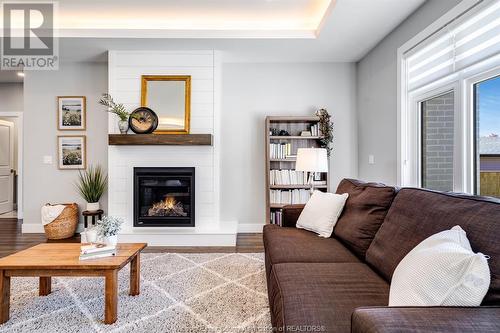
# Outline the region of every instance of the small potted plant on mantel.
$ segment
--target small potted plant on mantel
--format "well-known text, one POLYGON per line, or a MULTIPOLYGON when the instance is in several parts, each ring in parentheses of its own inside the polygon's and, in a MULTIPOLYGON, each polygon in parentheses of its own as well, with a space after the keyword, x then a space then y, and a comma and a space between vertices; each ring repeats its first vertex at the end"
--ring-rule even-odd
POLYGON ((121 224, 124 223, 122 219, 110 216, 104 216, 102 220, 98 220, 96 225, 98 234, 103 242, 107 245, 111 245, 116 246, 118 238, 117 235, 121 228, 121 224))
POLYGON ((100 205, 99 201, 101 197, 104 193, 106 189, 107 185, 107 176, 103 171, 100 165, 94 166, 89 166, 88 170, 83 172, 79 172, 79 178, 77 184, 76 184, 78 191, 82 197, 87 202, 86 207, 86 211, 96 211, 100 209, 100 205))
POLYGON ((127 111, 122 103, 116 103, 113 99, 110 94, 104 93, 99 101, 99 105, 100 104, 108 108, 107 112, 115 114, 119 118, 118 125, 121 134, 126 134, 129 129, 129 117, 132 115, 127 111))

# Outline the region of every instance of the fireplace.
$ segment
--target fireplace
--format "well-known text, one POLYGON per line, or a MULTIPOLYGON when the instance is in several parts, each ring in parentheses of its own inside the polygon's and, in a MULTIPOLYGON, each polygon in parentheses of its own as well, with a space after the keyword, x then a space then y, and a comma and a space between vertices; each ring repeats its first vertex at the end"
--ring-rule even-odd
POLYGON ((195 168, 159 167, 150 168, 134 167, 134 227, 195 227, 195 222, 194 216, 195 208, 195 168))

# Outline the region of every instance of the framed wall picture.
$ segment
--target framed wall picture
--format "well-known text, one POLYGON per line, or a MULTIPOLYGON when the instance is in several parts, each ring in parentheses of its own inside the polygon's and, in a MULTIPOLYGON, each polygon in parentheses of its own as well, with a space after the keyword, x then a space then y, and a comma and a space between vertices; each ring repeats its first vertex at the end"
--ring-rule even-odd
POLYGON ((57 98, 58 102, 58 130, 64 131, 65 130, 76 130, 80 131, 86 129, 86 96, 60 96, 57 98))
POLYGON ((86 169, 86 136, 83 135, 79 136, 71 136, 57 136, 58 162, 58 167, 63 170, 70 169, 86 169))

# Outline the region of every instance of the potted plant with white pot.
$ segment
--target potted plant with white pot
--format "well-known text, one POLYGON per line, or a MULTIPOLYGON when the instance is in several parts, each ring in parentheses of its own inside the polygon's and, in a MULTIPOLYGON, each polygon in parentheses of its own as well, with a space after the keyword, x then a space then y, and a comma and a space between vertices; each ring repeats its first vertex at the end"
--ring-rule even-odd
POLYGON ((102 241, 107 245, 111 245, 115 246, 117 243, 117 236, 121 228, 121 224, 124 223, 122 219, 110 216, 104 216, 102 220, 98 220, 96 226, 98 229, 98 233, 102 241))
POLYGON ((89 166, 88 170, 83 172, 79 172, 79 177, 78 181, 76 185, 79 193, 85 199, 87 203, 86 208, 87 211, 96 211, 100 209, 100 205, 99 201, 101 197, 104 193, 106 189, 107 185, 107 177, 99 164, 96 166, 89 166))

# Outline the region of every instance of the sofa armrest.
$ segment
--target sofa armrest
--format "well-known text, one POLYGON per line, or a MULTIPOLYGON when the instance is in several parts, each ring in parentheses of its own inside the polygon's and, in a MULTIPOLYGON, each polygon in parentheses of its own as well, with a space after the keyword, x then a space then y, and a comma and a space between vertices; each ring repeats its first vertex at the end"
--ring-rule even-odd
POLYGON ((282 217, 282 226, 285 227, 295 227, 297 220, 305 205, 303 204, 296 204, 292 205, 288 205, 283 207, 282 212, 283 216, 282 217))
POLYGON ((500 332, 500 307, 373 307, 369 308, 358 308, 353 312, 351 330, 352 333, 399 332, 500 332))

